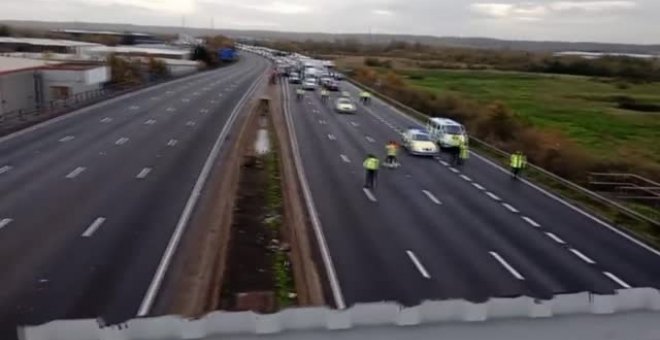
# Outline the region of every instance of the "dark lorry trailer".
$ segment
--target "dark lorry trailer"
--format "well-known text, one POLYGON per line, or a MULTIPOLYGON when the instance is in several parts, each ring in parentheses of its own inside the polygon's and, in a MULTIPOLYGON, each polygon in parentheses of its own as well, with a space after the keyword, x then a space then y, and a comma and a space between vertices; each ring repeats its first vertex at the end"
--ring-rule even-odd
POLYGON ((232 62, 236 60, 237 58, 237 54, 235 50, 231 48, 223 48, 218 50, 218 57, 221 62, 232 62))

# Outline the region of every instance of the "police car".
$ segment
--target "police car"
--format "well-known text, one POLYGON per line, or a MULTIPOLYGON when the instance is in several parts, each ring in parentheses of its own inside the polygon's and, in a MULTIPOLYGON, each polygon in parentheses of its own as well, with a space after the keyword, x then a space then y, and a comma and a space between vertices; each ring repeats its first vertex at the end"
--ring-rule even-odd
POLYGON ((438 147, 429 134, 425 131, 421 129, 414 128, 410 128, 402 134, 402 145, 410 154, 417 155, 421 155, 434 156, 439 152, 438 147))
POLYGON ((445 118, 430 118, 427 123, 426 128, 432 140, 436 142, 441 148, 445 149, 458 148, 461 143, 468 143, 468 137, 464 126, 453 120, 445 118))

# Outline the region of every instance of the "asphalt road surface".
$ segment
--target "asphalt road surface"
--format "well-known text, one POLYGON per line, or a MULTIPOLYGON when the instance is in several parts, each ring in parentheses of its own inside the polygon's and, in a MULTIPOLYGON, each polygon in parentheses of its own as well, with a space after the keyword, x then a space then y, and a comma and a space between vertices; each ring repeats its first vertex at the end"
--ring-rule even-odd
MULTIPOLYGON (((459 168, 450 166, 446 154, 437 159, 409 156, 402 151, 400 169, 380 169, 375 190, 363 190, 364 176, 362 162, 369 152, 384 158, 386 141, 400 139, 398 131, 420 125, 376 98, 366 107, 360 104, 355 116, 334 113, 333 99, 326 104, 321 103, 318 92, 308 92, 302 102, 297 102, 293 96, 295 89, 289 86, 287 93, 303 164, 340 289, 340 297, 347 306, 358 302, 397 301, 406 305, 415 305, 426 299, 462 298, 477 302, 493 297, 528 296, 547 298, 555 294, 585 291, 608 294, 625 287, 660 287, 660 253, 619 232, 523 181, 513 181, 505 171, 475 153, 467 163, 459 168)), ((358 89, 344 81, 341 90, 349 90, 357 100, 358 89)))
POLYGON ((247 55, 235 65, 165 84, 116 99, 0 141, 0 320, 4 333, 0 332, 0 338, 5 339, 16 324, 37 324, 55 319, 88 318, 101 317, 108 322, 122 321, 135 316, 193 187, 212 148, 231 113, 268 66, 264 59, 247 55))

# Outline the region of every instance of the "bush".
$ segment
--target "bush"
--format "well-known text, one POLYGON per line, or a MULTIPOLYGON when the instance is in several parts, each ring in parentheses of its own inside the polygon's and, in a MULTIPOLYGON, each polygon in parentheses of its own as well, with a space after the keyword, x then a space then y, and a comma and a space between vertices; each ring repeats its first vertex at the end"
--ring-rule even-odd
POLYGON ((380 60, 379 58, 371 57, 367 57, 369 58, 365 58, 364 63, 366 66, 373 67, 379 67, 391 69, 392 65, 391 60, 380 60))

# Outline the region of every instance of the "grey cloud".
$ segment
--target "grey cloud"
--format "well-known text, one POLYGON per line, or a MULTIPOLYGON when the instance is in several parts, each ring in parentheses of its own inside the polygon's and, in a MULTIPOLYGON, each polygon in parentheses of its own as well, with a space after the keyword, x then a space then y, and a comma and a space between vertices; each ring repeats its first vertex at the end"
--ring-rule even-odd
POLYGON ((660 2, 655 0, 406 0, 169 0, 3 0, 1 19, 34 19, 34 8, 40 8, 39 20, 74 20, 179 26, 184 15, 188 26, 209 27, 212 17, 216 27, 247 29, 267 29, 339 33, 350 32, 363 32, 413 34, 448 36, 483 36, 509 39, 618 41, 623 42, 654 42, 655 22, 660 12, 660 2))

